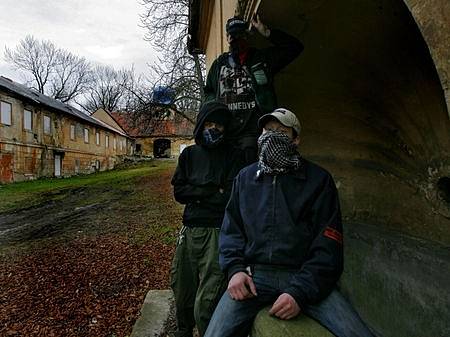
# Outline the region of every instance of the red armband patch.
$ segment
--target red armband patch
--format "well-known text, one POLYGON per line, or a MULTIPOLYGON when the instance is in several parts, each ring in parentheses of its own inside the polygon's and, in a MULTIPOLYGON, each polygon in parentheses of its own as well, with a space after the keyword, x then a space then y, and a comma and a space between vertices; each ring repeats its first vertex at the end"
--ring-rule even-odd
POLYGON ((335 229, 330 227, 327 227, 324 232, 323 234, 324 236, 333 240, 334 240, 340 244, 343 244, 343 237, 341 233, 335 229))

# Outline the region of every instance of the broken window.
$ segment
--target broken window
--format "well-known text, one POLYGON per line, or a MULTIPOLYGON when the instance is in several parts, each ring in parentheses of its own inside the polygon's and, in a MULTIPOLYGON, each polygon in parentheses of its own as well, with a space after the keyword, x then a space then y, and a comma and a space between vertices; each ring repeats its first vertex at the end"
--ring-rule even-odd
POLYGON ((24 124, 24 130, 32 131, 32 112, 30 110, 26 110, 25 108, 24 113, 24 120, 23 118, 24 124))
POLYGON ((51 134, 51 118, 48 116, 44 115, 44 133, 47 134, 51 134))
POLYGON ((9 103, 1 101, 0 106, 0 123, 6 125, 11 125, 11 117, 12 105, 9 103))

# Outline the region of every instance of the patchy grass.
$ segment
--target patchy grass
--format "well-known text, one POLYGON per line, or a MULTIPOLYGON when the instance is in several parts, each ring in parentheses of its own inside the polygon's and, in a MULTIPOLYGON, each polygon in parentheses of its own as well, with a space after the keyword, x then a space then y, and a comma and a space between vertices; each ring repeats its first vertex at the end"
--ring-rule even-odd
POLYGON ((122 188, 126 191, 129 190, 129 184, 130 180, 151 174, 156 174, 173 166, 173 162, 167 161, 154 161, 149 163, 143 164, 130 168, 113 170, 87 175, 65 178, 46 178, 33 181, 20 182, 6 185, 0 185, 0 213, 35 206, 39 204, 63 199, 66 193, 73 189, 89 186, 91 188, 97 186, 113 185, 117 188, 122 188))

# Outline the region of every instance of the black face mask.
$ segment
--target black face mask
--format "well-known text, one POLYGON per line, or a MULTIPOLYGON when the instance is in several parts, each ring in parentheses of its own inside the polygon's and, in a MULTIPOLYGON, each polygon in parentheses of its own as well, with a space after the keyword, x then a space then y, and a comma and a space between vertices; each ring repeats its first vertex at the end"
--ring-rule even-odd
POLYGON ((229 47, 229 49, 232 55, 234 60, 239 63, 239 57, 238 59, 239 54, 248 50, 249 48, 248 44, 246 40, 242 38, 235 38, 230 42, 229 47))
POLYGON ((203 143, 205 146, 210 148, 215 147, 220 144, 224 141, 224 137, 223 132, 222 132, 216 128, 210 128, 203 130, 202 134, 203 136, 203 143))

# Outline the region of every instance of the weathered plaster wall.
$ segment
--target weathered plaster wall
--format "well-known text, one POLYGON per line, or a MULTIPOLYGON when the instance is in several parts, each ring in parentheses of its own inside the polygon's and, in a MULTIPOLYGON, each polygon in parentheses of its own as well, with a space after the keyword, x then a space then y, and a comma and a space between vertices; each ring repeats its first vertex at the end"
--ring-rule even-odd
POLYGON ((12 125, 0 125, 0 182, 8 182, 54 176, 55 152, 62 155, 61 176, 67 176, 80 173, 91 173, 97 170, 111 169, 119 162, 124 155, 131 154, 131 143, 127 138, 99 127, 84 123, 69 116, 57 113, 32 105, 4 92, 0 92, 0 100, 11 103, 12 107, 12 125), (23 121, 23 109, 32 110, 32 131, 24 130, 23 121), (44 133, 43 120, 45 115, 51 118, 51 134, 44 133), (84 141, 84 128, 89 129, 89 143, 84 141), (71 125, 75 125, 75 138, 71 140, 70 129, 71 125), (100 133, 100 145, 96 144, 96 131, 100 133), (109 136, 109 147, 106 146, 106 136, 109 136), (114 149, 114 139, 116 139, 116 146, 114 149))
POLYGON ((230 17, 234 16, 236 7, 238 0, 215 0, 214 3, 214 7, 212 15, 211 24, 209 31, 209 38, 207 42, 206 51, 206 64, 208 69, 216 57, 216 56, 228 50, 228 45, 226 39, 226 33, 224 29, 225 25, 227 21, 230 17))
POLYGON ((105 109, 100 108, 91 115, 93 117, 104 122, 110 126, 120 131, 124 131, 123 130, 121 127, 109 113, 104 110, 105 109))
POLYGON ((450 60, 450 21, 449 17, 450 9, 450 1, 442 0, 404 0, 409 8, 426 42, 429 49, 441 81, 442 87, 445 93, 447 106, 449 109, 450 105, 450 60))

